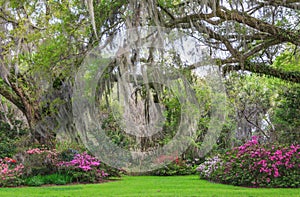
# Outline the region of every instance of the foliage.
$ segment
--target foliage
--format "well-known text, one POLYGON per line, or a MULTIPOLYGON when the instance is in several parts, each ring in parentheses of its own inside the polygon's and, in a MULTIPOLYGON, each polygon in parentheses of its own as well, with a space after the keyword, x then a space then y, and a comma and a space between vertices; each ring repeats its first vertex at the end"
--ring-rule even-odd
MULTIPOLYGON (((282 83, 277 85, 278 91, 278 98, 274 100, 277 104, 273 112, 271 119, 276 129, 276 134, 277 140, 281 143, 298 143, 300 139, 300 99, 299 101, 300 93, 300 88, 299 84, 293 83, 284 83, 280 82, 282 83)), ((281 54, 276 57, 274 62, 272 66, 278 68, 291 72, 299 71, 300 66, 299 59, 299 49, 291 44, 287 44, 286 48, 281 54)))
POLYGON ((167 160, 167 161, 171 159, 172 161, 173 159, 175 160, 167 164, 163 165, 160 168, 150 172, 149 174, 151 175, 162 176, 167 176, 184 175, 188 175, 195 174, 196 170, 195 169, 195 165, 193 165, 191 161, 189 164, 186 160, 182 160, 182 159, 178 157, 172 158, 163 155, 158 158, 158 162, 163 163, 167 160))
MULTIPOLYGON (((74 142, 64 141, 56 140, 55 143, 55 147, 56 151, 60 153, 62 157, 62 154, 67 154, 65 155, 72 154, 70 155, 74 156, 74 153, 84 152, 86 149, 86 148, 83 143, 74 142)), ((67 161, 67 160, 62 159, 62 160, 67 161)))
POLYGON ((293 145, 287 146, 271 144, 273 145, 263 145, 259 144, 257 136, 253 136, 251 140, 239 147, 234 148, 226 153, 222 158, 222 164, 215 170, 211 172, 209 179, 218 182, 237 185, 256 187, 300 187, 300 145, 293 145))
POLYGON ((272 120, 277 131, 277 140, 282 143, 298 143, 300 140, 300 89, 299 85, 293 85, 292 83, 292 85, 282 88, 279 95, 280 100, 278 101, 278 105, 276 109, 274 111, 274 115, 272 116, 272 120))
POLYGON ((22 184, 23 182, 22 177, 24 168, 23 164, 18 164, 16 160, 9 158, 5 157, 7 158, 1 159, 0 160, 0 187, 14 186, 18 186, 22 184))
MULTIPOLYGON (((227 148, 231 146, 230 136, 233 131, 235 127, 235 125, 230 117, 228 117, 228 113, 233 111, 228 98, 225 98, 223 94, 218 91, 213 91, 214 87, 211 82, 208 82, 212 84, 207 84, 207 81, 203 81, 198 79, 193 85, 194 90, 198 101, 201 114, 198 121, 198 127, 196 135, 197 137, 195 141, 191 145, 187 151, 185 152, 186 158, 198 158, 202 153, 203 147, 201 147, 206 136, 209 130, 211 118, 212 115, 216 106, 214 103, 220 103, 219 99, 225 99, 225 102, 221 101, 224 105, 221 106, 220 104, 217 106, 223 113, 226 117, 223 123, 223 127, 219 134, 215 134, 209 133, 212 135, 218 136, 213 146, 211 151, 218 149, 227 148)), ((205 158, 201 158, 202 160, 205 158)), ((215 131, 218 132, 218 130, 215 131)))
MULTIPOLYGON (((11 125, 7 122, 3 121, 5 120, 0 119, 0 158, 8 157, 12 157, 16 152, 17 150, 17 145, 19 141, 22 136, 26 136, 28 134, 28 130, 24 127, 22 121, 12 119, 11 124, 11 125)), ((1 113, 6 113, 4 112, 0 112, 1 113)))
MULTIPOLYGON (((282 80, 265 76, 261 76, 256 74, 242 73, 232 73, 226 83, 228 97, 228 101, 230 115, 228 120, 229 124, 225 125, 228 129, 228 135, 224 137, 228 144, 232 144, 237 145, 251 138, 252 135, 262 135, 266 137, 264 140, 269 142, 288 143, 290 144, 299 142, 299 110, 300 106, 299 99, 299 84, 288 83, 282 80)), ((224 148, 231 148, 228 146, 224 148)))
POLYGON ((60 152, 59 156, 59 160, 62 161, 68 162, 74 159, 74 157, 76 154, 80 154, 78 153, 80 152, 74 149, 68 148, 70 149, 64 150, 61 152, 60 152))
POLYGON ((288 71, 300 71, 299 67, 300 63, 299 60, 300 57, 298 51, 299 53, 299 49, 297 47, 290 44, 288 44, 283 52, 275 58, 275 60, 272 66, 278 69, 282 69, 288 71))
POLYGON ((29 186, 40 186, 46 183, 44 182, 43 177, 42 175, 35 175, 37 176, 30 177, 26 179, 25 180, 25 184, 29 186))
POLYGON ((53 173, 55 174, 43 175, 38 175, 26 178, 24 182, 25 182, 25 185, 32 186, 40 186, 46 184, 64 185, 72 182, 72 177, 69 176, 65 174, 53 173))
POLYGON ((180 124, 181 106, 180 100, 177 97, 166 94, 162 102, 166 108, 166 109, 164 112, 164 117, 166 118, 164 128, 163 130, 164 134, 164 138, 162 139, 160 139, 160 143, 165 144, 169 142, 174 136, 178 130, 179 124, 180 124))
POLYGON ((256 135, 263 135, 267 137, 267 139, 273 139, 274 131, 274 127, 270 120, 270 116, 272 116, 272 113, 277 104, 276 100, 278 100, 278 93, 280 89, 280 82, 270 78, 253 74, 250 75, 246 73, 241 74, 233 73, 227 81, 226 85, 228 94, 229 104, 231 108, 231 115, 230 117, 235 124, 234 132, 233 136, 236 145, 238 144, 237 141, 245 142, 246 140, 250 139, 254 131, 256 135))
POLYGON ((105 130, 106 134, 112 141, 112 142, 120 147, 127 149, 131 148, 134 146, 135 142, 135 140, 131 138, 128 134, 123 131, 117 123, 113 114, 111 113, 109 113, 105 119, 103 121, 102 125, 102 129, 105 130))
POLYGON ((55 173, 54 174, 46 175, 43 177, 44 181, 45 184, 49 184, 64 185, 70 183, 72 183, 72 177, 67 175, 68 174, 55 173))

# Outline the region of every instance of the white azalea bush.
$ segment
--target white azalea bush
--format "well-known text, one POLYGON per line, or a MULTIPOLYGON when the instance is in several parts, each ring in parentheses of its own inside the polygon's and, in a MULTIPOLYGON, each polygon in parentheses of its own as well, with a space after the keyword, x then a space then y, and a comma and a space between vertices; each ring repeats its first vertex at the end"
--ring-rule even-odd
POLYGON ((200 176, 201 178, 210 180, 211 174, 219 168, 223 163, 221 158, 217 155, 211 158, 207 158, 203 163, 198 166, 196 170, 199 172, 200 172, 200 176))

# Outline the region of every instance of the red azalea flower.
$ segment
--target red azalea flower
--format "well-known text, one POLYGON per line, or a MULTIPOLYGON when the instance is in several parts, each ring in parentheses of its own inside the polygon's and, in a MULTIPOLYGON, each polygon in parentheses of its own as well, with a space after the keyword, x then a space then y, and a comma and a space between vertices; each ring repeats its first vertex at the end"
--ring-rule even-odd
POLYGON ((176 164, 179 164, 179 157, 177 156, 175 160, 176 164))
POLYGON ((6 157, 5 156, 4 160, 9 163, 16 163, 16 160, 6 157))

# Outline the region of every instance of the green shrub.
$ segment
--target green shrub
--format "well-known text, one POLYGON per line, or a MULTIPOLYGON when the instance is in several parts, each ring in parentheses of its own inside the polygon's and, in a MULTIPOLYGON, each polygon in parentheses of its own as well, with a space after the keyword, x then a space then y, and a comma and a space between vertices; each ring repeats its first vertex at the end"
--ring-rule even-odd
POLYGON ((29 186, 40 186, 45 184, 44 179, 42 175, 37 175, 35 176, 26 178, 25 180, 25 184, 29 186))
MULTIPOLYGON (((181 159, 177 157, 176 156, 175 160, 170 163, 166 165, 163 165, 162 167, 151 172, 150 171, 150 175, 165 176, 184 175, 188 175, 195 174, 196 172, 196 166, 194 166, 190 163, 188 163, 184 160, 181 159)), ((160 156, 159 160, 164 159, 164 156, 160 156)))
MULTIPOLYGON (((9 157, 14 157, 12 156, 16 153, 17 145, 21 137, 26 135, 28 134, 28 130, 24 128, 23 127, 22 122, 18 120, 14 120, 12 123, 12 125, 10 125, 6 122, 0 119, 0 158, 9 157)), ((0 113, 4 113, 2 112, 0 112, 0 113)))
POLYGON ((43 179, 45 184, 49 184, 64 185, 72 182, 72 177, 66 174, 54 173, 56 174, 52 174, 43 176, 43 179))
POLYGON ((274 114, 271 118, 272 122, 274 125, 276 129, 277 141, 281 142, 282 143, 299 143, 300 139, 300 86, 298 85, 293 85, 289 88, 283 88, 281 92, 279 98, 282 99, 278 102, 279 104, 275 110, 274 109, 274 114))
POLYGON ((72 149, 68 148, 70 149, 64 150, 63 151, 59 153, 59 160, 62 161, 68 161, 66 162, 73 160, 75 155, 80 153, 76 150, 72 149))
POLYGON ((64 174, 54 173, 56 174, 44 175, 38 175, 26 178, 25 181, 25 185, 32 186, 40 186, 46 184, 64 185, 72 182, 72 177, 65 174, 64 174))

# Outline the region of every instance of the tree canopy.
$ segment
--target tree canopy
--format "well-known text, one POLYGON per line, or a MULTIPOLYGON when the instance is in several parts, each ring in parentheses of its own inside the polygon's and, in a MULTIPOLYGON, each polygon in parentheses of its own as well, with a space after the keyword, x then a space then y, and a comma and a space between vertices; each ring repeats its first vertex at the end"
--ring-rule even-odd
MULTIPOLYGON (((298 1, 220 1, 215 1, 188 1, 184 3, 179 3, 174 1, 167 3, 160 2, 157 7, 161 9, 162 25, 169 27, 177 27, 185 29, 206 45, 212 48, 211 52, 225 72, 232 70, 244 70, 276 77, 289 81, 299 83, 299 72, 285 70, 283 65, 275 68, 272 66, 276 56, 282 52, 288 43, 290 48, 294 48, 293 55, 300 53, 297 47, 299 44, 299 7, 300 5, 298 1)), ((190 67, 192 68, 197 67, 197 65, 190 67)))
MULTIPOLYGON (((64 124, 72 130, 71 93, 71 88, 74 76, 84 57, 94 46, 107 42, 122 28, 127 29, 137 27, 158 26, 173 29, 177 28, 198 40, 200 45, 207 46, 211 56, 226 75, 232 71, 245 71, 279 78, 289 82, 300 83, 299 55, 300 35, 300 19, 299 14, 300 2, 296 0, 259 0, 255 1, 245 0, 208 0, 192 1, 170 0, 148 0, 144 1, 126 0, 74 0, 64 1, 24 0, 20 1, 14 0, 0 0, 0 94, 15 105, 25 115, 30 126, 38 131, 34 135, 47 137, 46 130, 54 130, 58 125, 45 126, 39 122, 43 120, 55 122, 62 117, 68 117, 64 124)), ((186 70, 194 70, 201 66, 201 62, 191 65, 185 65, 186 70)))

